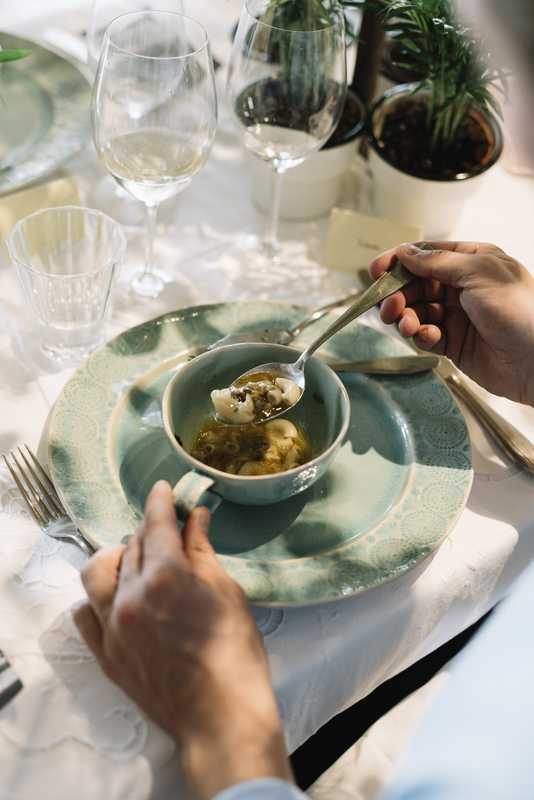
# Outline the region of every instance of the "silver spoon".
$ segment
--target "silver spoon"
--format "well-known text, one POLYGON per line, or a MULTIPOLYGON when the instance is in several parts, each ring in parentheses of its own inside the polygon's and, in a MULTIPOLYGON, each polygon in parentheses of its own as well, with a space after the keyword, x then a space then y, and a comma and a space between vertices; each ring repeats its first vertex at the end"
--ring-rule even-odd
POLYGON ((301 391, 298 400, 287 407, 268 417, 254 420, 258 422, 266 422, 286 413, 300 401, 305 390, 305 369, 307 361, 323 344, 357 318, 370 309, 414 280, 414 276, 398 260, 389 272, 385 273, 372 284, 346 312, 342 315, 305 349, 296 362, 287 364, 276 362, 259 365, 247 371, 234 381, 231 388, 237 390, 247 383, 247 379, 259 374, 288 379, 298 386, 301 391))

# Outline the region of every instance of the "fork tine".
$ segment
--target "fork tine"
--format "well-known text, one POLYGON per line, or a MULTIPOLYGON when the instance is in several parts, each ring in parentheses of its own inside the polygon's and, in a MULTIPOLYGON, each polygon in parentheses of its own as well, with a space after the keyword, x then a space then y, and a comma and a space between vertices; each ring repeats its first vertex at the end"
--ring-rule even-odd
POLYGON ((34 465, 41 476, 50 493, 55 499, 58 506, 63 513, 64 511, 61 501, 53 483, 48 474, 27 444, 24 445, 24 446, 34 465))
POLYGON ((23 467, 17 457, 16 451, 12 451, 10 455, 12 461, 17 467, 20 478, 24 483, 28 492, 39 509, 46 522, 47 523, 57 518, 57 513, 47 501, 46 497, 43 497, 33 483, 30 476, 25 472, 23 467))
POLYGON ((15 470, 13 469, 5 455, 3 455, 3 459, 25 502, 30 512, 37 523, 41 527, 46 525, 46 521, 38 509, 35 507, 33 502, 17 475, 15 470))
MULTIPOLYGON (((19 446, 18 451, 31 475, 39 487, 42 493, 42 495, 50 506, 58 515, 63 516, 63 510, 56 500, 54 496, 45 485, 27 458, 22 449, 19 446)), ((45 472, 42 469, 41 467, 41 472, 45 472)))

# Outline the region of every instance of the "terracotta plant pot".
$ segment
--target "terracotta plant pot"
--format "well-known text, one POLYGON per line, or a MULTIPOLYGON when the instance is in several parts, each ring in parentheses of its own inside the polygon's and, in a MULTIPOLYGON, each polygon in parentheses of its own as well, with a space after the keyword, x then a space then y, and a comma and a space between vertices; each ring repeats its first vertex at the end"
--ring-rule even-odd
MULTIPOLYGON (((329 213, 335 204, 338 196, 342 177, 353 161, 356 151, 356 143, 365 126, 366 114, 364 105, 355 93, 349 90, 344 113, 336 132, 320 151, 309 158, 302 164, 286 172, 283 179, 281 210, 281 218, 288 220, 303 221, 323 216, 329 213)), ((270 165, 255 158, 251 172, 253 201, 263 212, 268 212, 272 206, 273 171, 270 165)))
MULTIPOLYGON (((393 88, 384 93, 371 109, 368 122, 369 152, 369 164, 373 179, 374 207, 378 215, 405 223, 422 225, 425 237, 434 238, 449 234, 460 216, 466 200, 480 187, 489 169, 498 161, 504 144, 501 129, 496 119, 477 110, 472 111, 468 118, 470 129, 477 134, 477 160, 456 170, 451 160, 449 171, 447 160, 436 158, 434 171, 434 160, 410 164, 402 163, 385 140, 385 126, 394 114, 398 117, 413 104, 426 102, 425 93, 412 94, 415 84, 405 84, 393 88)), ((403 138, 408 141, 412 135, 408 126, 405 130, 399 125, 398 143, 402 145, 403 138)))

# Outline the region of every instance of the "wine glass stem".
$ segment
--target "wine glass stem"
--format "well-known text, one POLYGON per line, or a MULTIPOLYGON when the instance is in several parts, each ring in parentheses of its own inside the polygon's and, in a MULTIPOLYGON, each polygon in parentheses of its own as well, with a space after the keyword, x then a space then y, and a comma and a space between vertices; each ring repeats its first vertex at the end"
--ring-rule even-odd
POLYGON ((140 278, 141 282, 145 278, 153 275, 154 269, 154 247, 156 234, 158 207, 157 205, 146 205, 146 229, 145 252, 145 260, 144 271, 140 278))
POLYGON ((280 168, 278 165, 274 165, 272 202, 271 219, 270 226, 266 242, 268 250, 273 257, 278 253, 280 248, 279 241, 279 228, 282 193, 282 177, 285 170, 280 168))

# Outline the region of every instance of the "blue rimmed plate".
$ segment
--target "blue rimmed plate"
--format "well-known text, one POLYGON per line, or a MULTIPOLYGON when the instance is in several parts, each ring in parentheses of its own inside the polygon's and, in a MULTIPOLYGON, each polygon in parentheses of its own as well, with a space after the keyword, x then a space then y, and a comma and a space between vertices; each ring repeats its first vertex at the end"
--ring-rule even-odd
MULTIPOLYGON (((435 550, 453 526, 465 504, 472 482, 469 438, 464 420, 448 389, 434 374, 428 374, 400 377, 343 376, 351 399, 352 419, 348 439, 327 476, 307 492, 284 503, 258 509, 224 503, 213 519, 211 538, 227 571, 240 582, 252 602, 269 605, 303 605, 348 597, 403 574, 435 550)), ((233 332, 289 326, 304 316, 305 308, 262 302, 247 302, 195 307, 174 312, 131 329, 92 354, 66 386, 55 407, 49 429, 49 462, 53 480, 66 506, 84 533, 97 545, 115 544, 136 529, 148 490, 159 477, 175 482, 180 476, 173 453, 162 429, 160 401, 167 382, 184 361, 184 352, 233 332)), ((362 323, 353 325, 329 342, 328 353, 344 361, 412 353, 407 345, 362 323)), ((306 336, 314 336, 324 320, 306 336)))

